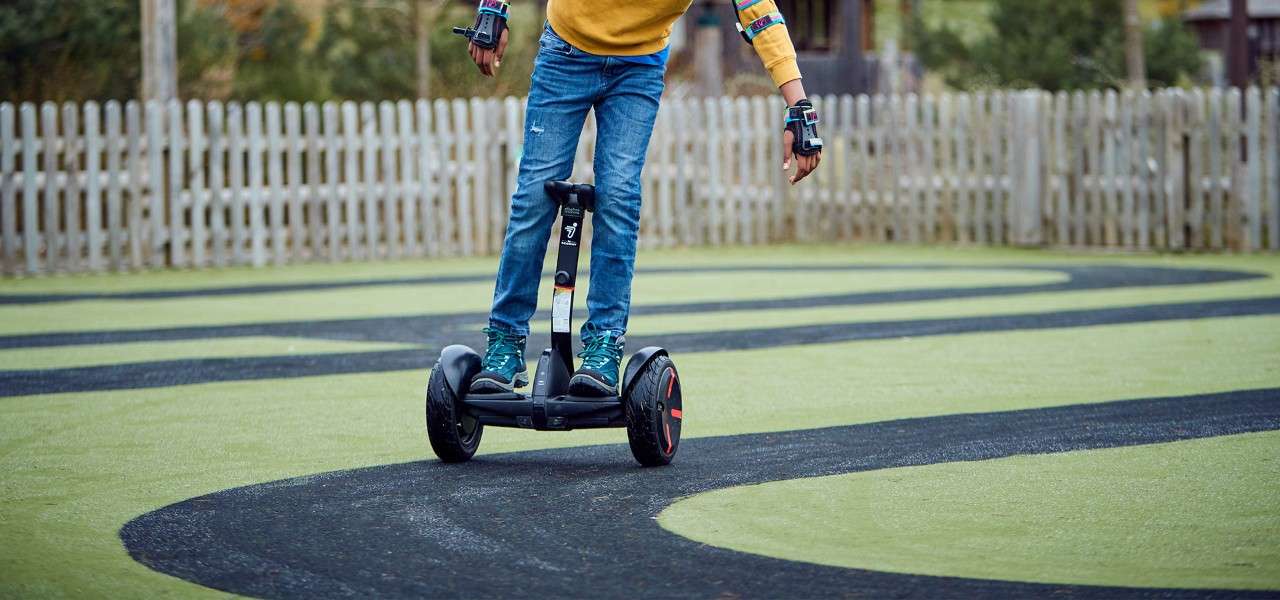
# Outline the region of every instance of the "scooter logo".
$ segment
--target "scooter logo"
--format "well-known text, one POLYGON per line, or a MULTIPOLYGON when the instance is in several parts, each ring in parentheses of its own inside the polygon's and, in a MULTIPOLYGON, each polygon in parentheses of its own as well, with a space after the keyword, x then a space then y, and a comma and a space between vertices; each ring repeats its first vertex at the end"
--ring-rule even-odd
POLYGON ((568 238, 572 239, 574 236, 576 231, 577 225, 576 223, 572 223, 565 226, 565 230, 568 238))

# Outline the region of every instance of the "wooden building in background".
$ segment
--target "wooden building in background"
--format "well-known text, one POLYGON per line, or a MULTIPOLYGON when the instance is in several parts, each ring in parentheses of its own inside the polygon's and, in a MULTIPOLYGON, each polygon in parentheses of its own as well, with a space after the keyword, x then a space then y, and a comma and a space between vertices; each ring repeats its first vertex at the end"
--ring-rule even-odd
MULTIPOLYGON (((805 78, 806 92, 811 95, 835 93, 863 93, 871 90, 874 67, 868 63, 867 57, 874 49, 874 0, 775 0, 784 17, 797 50, 799 66, 805 78)), ((722 62, 725 75, 760 71, 759 61, 751 48, 740 37, 733 25, 736 18, 731 0, 697 0, 672 35, 683 40, 673 39, 673 50, 680 52, 696 52, 697 29, 701 27, 717 27, 720 33, 722 62)))
MULTIPOLYGON (((1273 71, 1280 60, 1280 0, 1248 0, 1248 71, 1250 79, 1258 80, 1262 67, 1269 65, 1273 71)), ((1195 31, 1202 48, 1215 54, 1212 79, 1215 85, 1224 85, 1223 74, 1229 39, 1230 0, 1207 0, 1200 5, 1185 12, 1182 19, 1195 31)))

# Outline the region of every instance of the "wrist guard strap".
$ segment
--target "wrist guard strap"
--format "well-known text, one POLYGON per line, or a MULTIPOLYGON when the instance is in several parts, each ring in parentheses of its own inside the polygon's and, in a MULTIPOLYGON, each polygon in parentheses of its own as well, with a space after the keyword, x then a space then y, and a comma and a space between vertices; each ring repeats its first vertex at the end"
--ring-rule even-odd
POLYGON ((464 28, 456 27, 452 29, 453 33, 466 37, 477 46, 486 49, 494 49, 498 45, 502 32, 507 29, 508 2, 501 0, 480 0, 475 23, 472 28, 464 28))
POLYGON ((744 28, 740 22, 735 23, 736 28, 745 41, 749 44, 753 45, 753 39, 762 32, 770 27, 786 23, 780 12, 771 12, 757 19, 744 28))
POLYGON ((784 131, 791 131, 793 135, 793 152, 798 155, 809 156, 819 153, 823 148, 823 142, 817 132, 818 114, 808 99, 802 99, 793 106, 787 107, 784 124, 784 131))

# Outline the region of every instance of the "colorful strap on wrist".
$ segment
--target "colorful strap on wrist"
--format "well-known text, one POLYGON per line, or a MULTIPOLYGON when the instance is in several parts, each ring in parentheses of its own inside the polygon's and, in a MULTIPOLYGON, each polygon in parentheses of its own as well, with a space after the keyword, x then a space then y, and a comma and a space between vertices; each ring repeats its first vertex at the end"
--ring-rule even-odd
POLYGON ((478 12, 483 13, 492 14, 505 19, 507 18, 509 3, 501 0, 480 0, 478 7, 478 12))
POLYGON ((781 14, 775 11, 767 14, 753 21, 745 29, 740 23, 736 23, 737 29, 747 43, 753 44, 753 39, 766 29, 775 25, 785 24, 785 20, 781 14))

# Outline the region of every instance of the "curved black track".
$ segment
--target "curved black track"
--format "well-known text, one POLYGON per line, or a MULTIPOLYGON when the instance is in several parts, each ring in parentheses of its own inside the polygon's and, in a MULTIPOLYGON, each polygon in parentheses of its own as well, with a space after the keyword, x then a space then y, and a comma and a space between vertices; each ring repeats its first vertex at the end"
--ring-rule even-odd
POLYGON ((132 557, 155 570, 221 590, 261 597, 638 597, 737 598, 848 597, 973 598, 977 597, 1142 598, 1269 597, 1275 593, 1201 590, 1161 590, 1041 584, 907 575, 832 567, 768 558, 699 544, 661 529, 653 518, 677 498, 713 489, 770 481, 907 466, 1154 443, 1280 429, 1280 388, 983 414, 953 415, 811 430, 682 440, 681 457, 667 469, 636 468, 623 444, 484 456, 464 465, 418 462, 340 472, 233 489, 195 498, 144 515, 126 524, 119 534, 132 557))
MULTIPOLYGON (((421 345, 414 349, 372 352, 165 361, 75 368, 0 371, 0 397, 49 393, 157 387, 218 381, 263 379, 427 368, 440 347, 454 342, 483 345, 479 330, 487 316, 482 313, 453 314, 214 326, 0 336, 0 349, 252 336, 285 336, 345 340, 403 342, 421 345)), ((629 342, 633 348, 659 343, 675 352, 733 350, 893 337, 1054 328, 1280 313, 1280 297, 1258 298, 961 318, 837 324, 669 334, 655 340, 635 335, 629 342)), ((1135 287, 1160 287, 1218 283, 1261 278, 1266 275, 1241 271, 1122 266, 1020 265, 908 265, 794 266, 744 266, 707 269, 662 269, 647 272, 764 271, 987 270, 1035 270, 1064 273, 1069 279, 1060 283, 907 290, 788 298, 637 306, 632 312, 637 315, 796 308, 936 300, 1135 287)), ((110 296, 116 299, 259 293, 367 285, 391 285, 466 280, 479 276, 448 276, 436 278, 342 282, 133 293, 110 296)), ((530 338, 529 348, 540 348, 547 343, 540 332, 530 338)), ((54 295, 48 302, 66 298, 54 295)))

